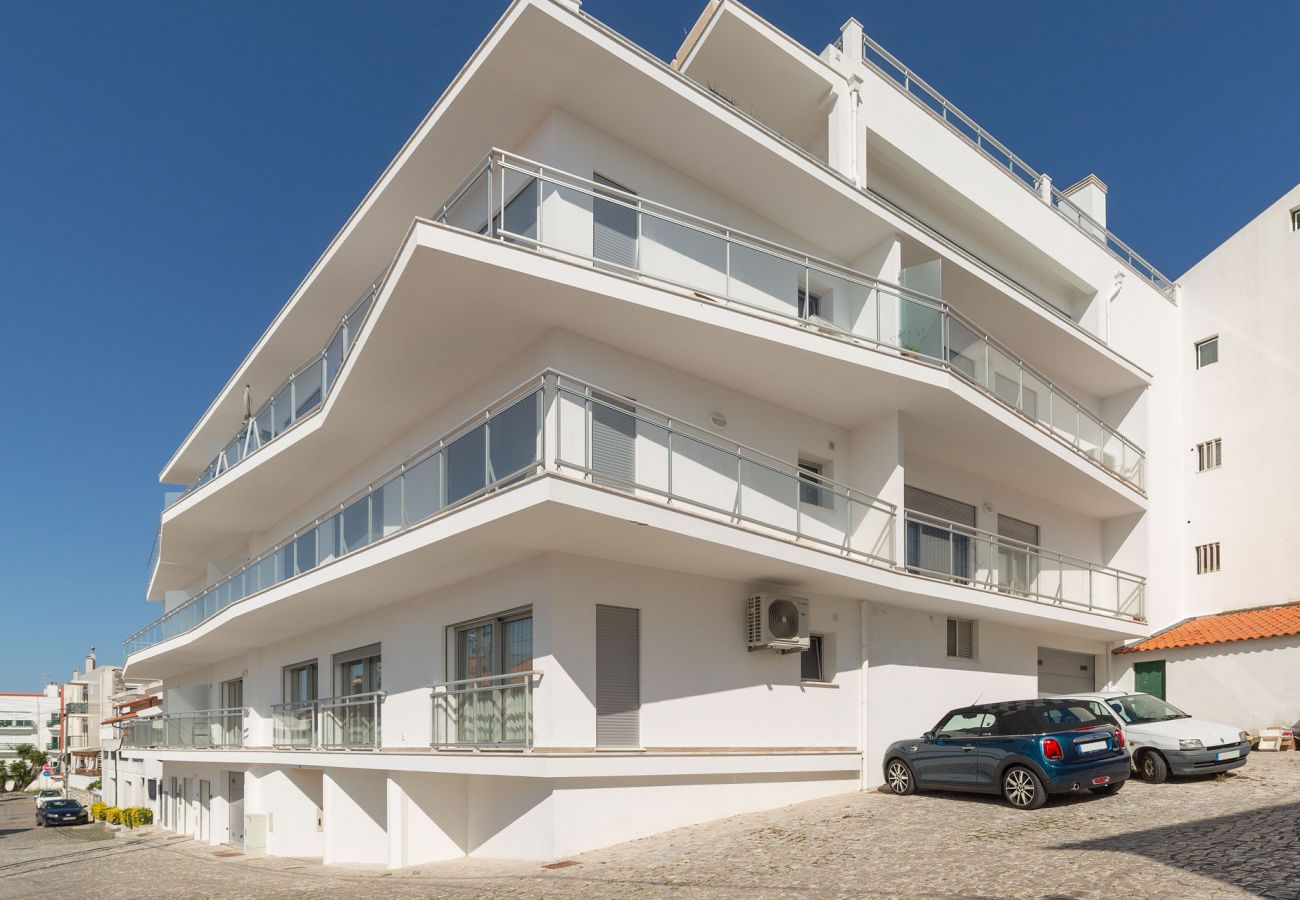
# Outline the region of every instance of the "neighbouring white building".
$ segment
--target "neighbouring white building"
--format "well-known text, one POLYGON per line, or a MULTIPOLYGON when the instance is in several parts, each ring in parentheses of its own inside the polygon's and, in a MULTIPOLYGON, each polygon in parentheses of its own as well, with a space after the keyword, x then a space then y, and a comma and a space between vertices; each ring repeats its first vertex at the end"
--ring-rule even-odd
POLYGON ((165 509, 148 594, 165 612, 126 642, 128 677, 162 680, 163 711, 123 727, 124 747, 159 774, 159 815, 166 828, 267 853, 399 866, 464 855, 547 859, 719 816, 876 785, 886 744, 925 730, 954 705, 1114 684, 1125 664, 1109 651, 1185 614, 1183 339, 1179 289, 1106 228, 1107 187, 1093 175, 1062 191, 976 125, 848 21, 835 43, 815 54, 732 0, 710 1, 671 65, 655 59, 566 0, 519 0, 511 4, 166 464, 160 480, 190 487, 165 509))
POLYGON ((1126 648, 1116 658, 1119 682, 1161 692, 1172 703, 1232 721, 1258 732, 1262 727, 1300 724, 1300 584, 1293 563, 1300 553, 1300 482, 1293 473, 1300 432, 1291 346, 1300 330, 1300 185, 1296 185, 1181 277, 1183 414, 1181 470, 1184 480, 1182 604, 1176 614, 1154 622, 1175 627, 1126 648))
POLYGON ((101 765, 103 788, 101 798, 107 805, 121 807, 145 807, 151 809, 156 821, 162 811, 160 806, 162 767, 161 761, 145 757, 145 751, 121 746, 124 730, 140 726, 131 724, 162 713, 163 687, 159 680, 141 683, 127 682, 112 698, 113 714, 100 724, 101 765))
POLYGON ((18 692, 0 692, 0 789, 9 782, 8 769, 11 763, 18 759, 18 749, 24 745, 30 745, 47 753, 50 759, 57 759, 59 722, 59 687, 49 683, 42 693, 18 692))

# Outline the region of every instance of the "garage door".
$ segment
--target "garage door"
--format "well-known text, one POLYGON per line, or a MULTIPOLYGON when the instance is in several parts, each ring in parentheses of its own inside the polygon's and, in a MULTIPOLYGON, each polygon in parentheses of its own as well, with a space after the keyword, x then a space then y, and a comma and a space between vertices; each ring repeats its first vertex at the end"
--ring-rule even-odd
POLYGON ((1038 687, 1040 695, 1096 691, 1095 671, 1096 659, 1094 655, 1039 647, 1038 652, 1038 687))

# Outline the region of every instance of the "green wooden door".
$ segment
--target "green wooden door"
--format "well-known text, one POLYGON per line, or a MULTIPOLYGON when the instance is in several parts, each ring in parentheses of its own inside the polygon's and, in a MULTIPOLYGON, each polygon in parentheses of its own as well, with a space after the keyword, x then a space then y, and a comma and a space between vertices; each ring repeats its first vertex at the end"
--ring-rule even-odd
POLYGON ((1166 696, 1166 664, 1164 660, 1158 661, 1139 662, 1135 664, 1135 679, 1137 692, 1150 694, 1163 700, 1166 696))

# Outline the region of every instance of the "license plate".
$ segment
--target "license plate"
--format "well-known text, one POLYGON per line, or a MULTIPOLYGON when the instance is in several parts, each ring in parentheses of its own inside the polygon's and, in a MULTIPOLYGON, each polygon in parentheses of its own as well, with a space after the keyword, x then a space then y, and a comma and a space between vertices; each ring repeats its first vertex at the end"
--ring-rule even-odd
POLYGON ((1218 753, 1216 757, 1217 761, 1223 761, 1238 758, 1240 755, 1240 749, 1233 749, 1235 750, 1222 751, 1218 753))
POLYGON ((1105 750, 1108 746, 1108 742, 1104 740, 1094 741, 1081 744, 1078 748, 1079 752, 1083 753, 1087 753, 1105 750))

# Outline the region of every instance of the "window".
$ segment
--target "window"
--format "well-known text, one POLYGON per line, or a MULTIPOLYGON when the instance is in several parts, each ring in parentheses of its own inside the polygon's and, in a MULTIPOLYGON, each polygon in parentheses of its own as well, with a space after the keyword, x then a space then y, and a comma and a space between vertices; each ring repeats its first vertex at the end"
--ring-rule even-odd
POLYGON ((948 618, 947 623, 947 656, 951 658, 972 660, 976 658, 975 637, 975 622, 971 620, 948 618))
POLYGON ((1290 211, 1290 218, 1291 228, 1293 232, 1300 232, 1300 206, 1290 211))
POLYGON ((810 636, 810 647, 801 653, 801 680, 805 681, 820 682, 826 681, 823 665, 824 661, 823 655, 824 639, 822 635, 815 634, 810 636))
POLYGON ((997 556, 999 588, 1007 592, 1024 595, 1034 591, 1038 572, 1038 557, 1031 549, 1039 546, 1039 526, 1009 516, 998 514, 998 532, 999 538, 997 556))
POLYGON ((1199 342, 1195 344, 1196 358, 1196 367, 1199 369, 1218 362, 1219 360, 1218 341, 1218 337, 1215 336, 1199 342))
POLYGON ((991 734, 994 722, 994 716, 991 712, 973 711, 959 712, 954 713, 947 718, 936 731, 939 738, 977 737, 991 734))
POLYGON ((380 691, 382 687, 382 669, 380 644, 373 645, 335 654, 333 660, 335 670, 334 697, 352 696, 380 691))
POLYGON ((523 610, 474 621, 455 627, 455 680, 485 678, 513 673, 532 671, 533 659, 531 610, 523 610))
POLYGON ((284 667, 284 677, 283 698, 285 703, 300 703, 316 700, 318 696, 318 665, 316 660, 284 667))
POLYGON ((798 312, 799 318, 803 319, 822 316, 822 296, 801 287, 797 290, 798 300, 798 312))
POLYGON ((1222 462, 1221 438, 1197 444, 1198 462, 1198 471, 1203 471, 1220 467, 1222 462))
POLYGON ((531 733, 531 718, 526 673, 533 670, 533 623, 530 609, 523 609, 465 623, 451 627, 455 670, 453 680, 468 682, 463 686, 474 689, 461 695, 457 701, 453 725, 455 741, 466 744, 518 744, 526 741, 531 733))
POLYGON ((1215 542, 1196 546, 1196 568, 1197 574, 1205 574, 1220 571, 1220 542, 1215 542))
POLYGON ((595 172, 592 179, 598 187, 593 198, 593 247, 592 254, 595 259, 623 269, 635 269, 638 263, 639 212, 635 205, 635 193, 624 186, 595 172))
POLYGON ((906 563, 909 569, 952 578, 957 581, 965 581, 970 578, 973 568, 973 530, 976 523, 976 510, 974 506, 911 486, 905 486, 906 526, 906 563))
POLYGON ((800 483, 799 487, 800 503, 824 507, 832 507, 832 494, 823 488, 823 480, 825 467, 823 463, 805 459, 799 459, 798 464, 800 483))

